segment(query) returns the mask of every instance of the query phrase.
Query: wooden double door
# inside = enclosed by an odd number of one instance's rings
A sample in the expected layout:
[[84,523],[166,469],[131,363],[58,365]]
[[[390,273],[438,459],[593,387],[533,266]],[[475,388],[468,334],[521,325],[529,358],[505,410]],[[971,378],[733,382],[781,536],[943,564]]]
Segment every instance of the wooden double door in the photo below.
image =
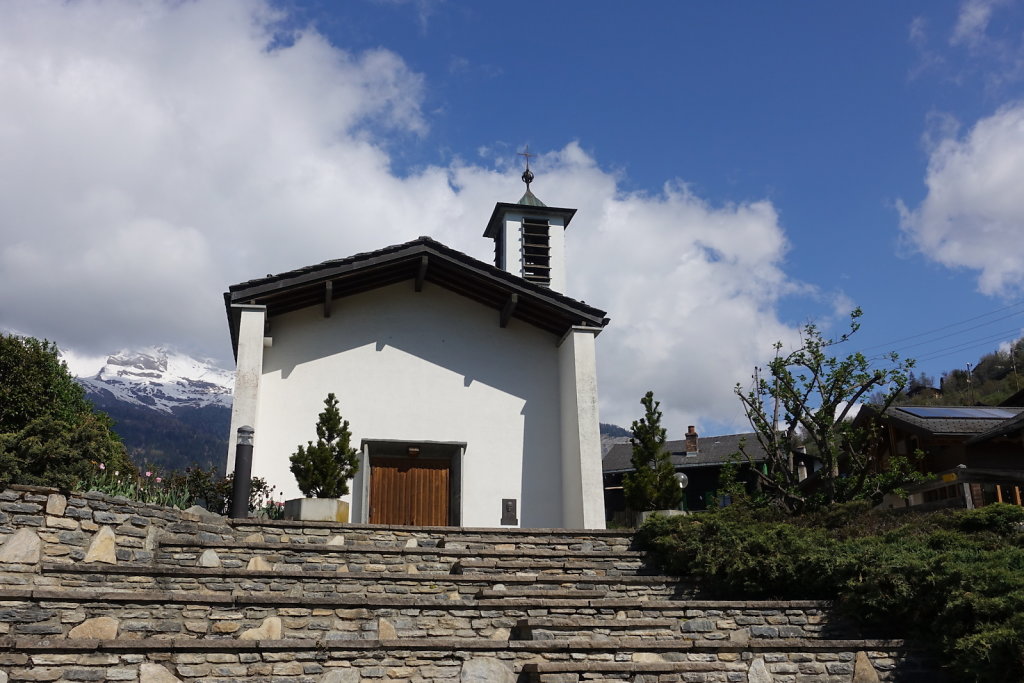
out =
[[451,491],[451,460],[430,459],[407,457],[370,457],[369,518],[370,524],[384,524],[430,526],[443,526],[449,524]]

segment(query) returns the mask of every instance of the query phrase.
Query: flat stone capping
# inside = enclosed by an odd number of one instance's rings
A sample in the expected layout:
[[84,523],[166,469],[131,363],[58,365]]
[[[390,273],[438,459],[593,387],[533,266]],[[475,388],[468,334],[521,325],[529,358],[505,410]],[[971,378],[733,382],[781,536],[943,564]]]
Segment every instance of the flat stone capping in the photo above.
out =
[[829,609],[833,607],[833,602],[825,600],[769,600],[765,601],[751,600],[744,601],[728,600],[718,600],[683,598],[670,600],[650,600],[639,602],[633,598],[608,598],[596,601],[591,601],[590,605],[596,607],[619,608],[634,608],[638,605],[645,609],[719,609],[723,610],[750,609],[768,610],[805,609]]
[[[902,640],[858,640],[764,639],[741,644],[727,641],[631,638],[612,638],[595,641],[580,639],[559,639],[543,641],[496,641],[484,639],[410,638],[388,640],[306,639],[258,640],[223,639],[163,639],[111,640],[49,638],[34,636],[4,637],[0,638],[0,651],[31,652],[131,652],[271,651],[299,651],[320,650],[343,651],[472,651],[497,651],[535,653],[572,651],[581,652],[746,652],[894,651],[905,648]],[[562,665],[571,667],[592,664],[605,665],[605,662],[570,662]],[[633,667],[639,663],[624,663]]]
[[731,609],[781,610],[788,609],[820,609],[826,607],[825,603],[729,602],[675,600],[639,601],[635,599],[581,598],[578,591],[549,591],[553,596],[570,595],[576,597],[540,597],[535,599],[502,597],[478,599],[463,595],[459,600],[440,599],[433,595],[351,594],[338,594],[334,596],[294,596],[244,591],[205,593],[158,590],[99,590],[83,588],[37,589],[0,589],[0,601],[21,601],[100,602],[134,604],[154,603],[163,604],[207,604],[221,606],[352,607],[418,607],[434,609],[462,609],[471,608],[486,609],[517,608],[638,609],[642,610]]
[[314,570],[250,570],[242,568],[117,565],[106,565],[99,567],[94,565],[45,562],[40,566],[44,574],[75,574],[130,575],[184,577],[218,577],[298,579],[372,579],[378,581],[400,581],[416,583],[445,583],[559,584],[563,583],[633,585],[658,584],[680,584],[679,578],[663,575],[638,575],[606,576],[546,574],[526,575],[502,575],[497,582],[494,574],[472,574],[373,572],[364,571],[346,572]]
[[165,538],[160,541],[160,548],[232,549],[324,553],[369,553],[403,555],[441,555],[463,557],[562,557],[586,559],[644,559],[645,551],[625,550],[606,550],[588,551],[560,550],[545,548],[532,548],[501,550],[491,549],[450,548],[442,546],[423,546],[405,547],[396,545],[382,546],[366,543],[347,543],[343,545],[328,545],[326,539],[321,543],[218,541],[205,541],[175,538]]
[[568,616],[570,617],[530,617],[517,620],[517,627],[524,628],[572,627],[585,628],[629,628],[640,627],[663,628],[678,626],[679,619],[638,618],[630,619],[614,619],[582,618]]
[[569,529],[547,528],[480,527],[427,526],[387,525],[379,525],[315,521],[285,520],[274,520],[250,518],[229,518],[225,521],[233,527],[246,526],[257,526],[265,528],[328,528],[341,530],[388,531],[415,532],[447,534],[475,534],[501,536],[543,535],[554,536],[571,536],[577,538],[587,536],[620,538],[631,539],[634,530],[608,529]]
[[68,491],[63,491],[59,489],[51,487],[41,486],[10,484],[5,488],[12,490],[43,494],[60,493],[68,494]]
[[[515,588],[508,590],[504,590],[482,589],[478,594],[478,598],[489,599],[497,599],[503,596],[508,596],[507,604],[515,604],[510,600],[523,599],[533,599],[540,592],[537,590],[530,590],[528,588]],[[605,596],[608,592],[600,590],[581,590],[577,589],[572,592],[582,598],[600,598]]]
[[670,662],[605,662],[578,661],[570,662],[527,663],[522,666],[521,672],[527,674],[560,673],[621,673],[626,674],[639,673],[681,673],[716,672],[725,670],[738,671],[746,671],[749,665],[745,662],[724,662],[716,661],[708,662],[692,661]]
[[344,608],[349,607],[413,607],[435,609],[550,609],[628,609],[649,611],[664,610],[682,611],[688,609],[742,609],[773,610],[811,608],[816,609],[825,608],[825,604],[769,603],[748,602],[742,603],[699,602],[684,600],[653,600],[590,598],[580,596],[580,590],[548,591],[553,597],[538,597],[510,596],[498,590],[493,598],[474,598],[464,594],[457,601],[433,595],[339,594],[335,596],[290,596],[271,593],[242,591],[209,593],[132,590],[109,591],[73,588],[63,589],[5,589],[0,592],[0,600],[35,600],[39,601],[188,604],[207,604],[219,606],[263,606]]

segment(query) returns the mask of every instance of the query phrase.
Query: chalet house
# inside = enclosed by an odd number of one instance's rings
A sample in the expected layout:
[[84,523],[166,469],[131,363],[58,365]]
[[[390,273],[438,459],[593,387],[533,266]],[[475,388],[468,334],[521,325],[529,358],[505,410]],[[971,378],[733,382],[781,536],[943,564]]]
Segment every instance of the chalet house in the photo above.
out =
[[[244,424],[254,427],[253,473],[298,496],[288,457],[302,444],[315,438],[314,425],[328,393],[334,392],[359,448],[360,467],[349,496],[352,522],[388,524],[604,528],[596,371],[595,338],[608,322],[605,312],[566,296],[565,234],[576,209],[547,207],[532,194],[526,173],[527,191],[517,203],[496,203],[483,235],[494,243],[494,264],[484,263],[427,237],[234,285],[224,295],[237,372],[231,434]],[[234,448],[227,455],[227,471],[233,471]]]
[[995,502],[1021,503],[1021,492],[1024,487],[1024,408],[1008,406],[923,406],[902,405],[889,407],[883,414],[867,405],[855,419],[860,426],[874,421],[882,426],[884,436],[877,456],[884,462],[893,455],[911,456],[920,450],[923,458],[916,465],[920,471],[937,475],[936,479],[909,489],[906,498],[888,497],[884,505],[888,507],[978,507]]
[[[766,457],[754,433],[746,433],[707,437],[700,437],[693,426],[689,426],[685,439],[666,441],[665,448],[669,451],[675,471],[687,474],[688,483],[684,491],[684,505],[687,510],[697,511],[720,505],[714,493],[721,488],[720,475],[722,468],[729,464],[739,465],[741,474],[749,469],[746,458],[739,453],[741,441],[756,463],[763,462]],[[622,485],[624,475],[633,471],[631,460],[633,448],[629,442],[614,444],[603,458],[606,515],[609,521],[625,519],[626,508]],[[755,478],[748,475],[748,483],[752,486]]]

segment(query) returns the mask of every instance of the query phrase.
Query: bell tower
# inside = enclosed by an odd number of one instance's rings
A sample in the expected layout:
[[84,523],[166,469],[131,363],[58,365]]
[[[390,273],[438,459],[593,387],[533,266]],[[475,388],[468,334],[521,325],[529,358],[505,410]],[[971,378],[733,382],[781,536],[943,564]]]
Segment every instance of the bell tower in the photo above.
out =
[[577,209],[548,207],[531,192],[530,185],[535,177],[529,168],[529,159],[532,155],[527,151],[519,154],[526,158],[526,169],[522,175],[527,190],[517,203],[497,203],[483,235],[495,241],[495,266],[529,281],[563,294],[566,290],[565,245],[564,233]]

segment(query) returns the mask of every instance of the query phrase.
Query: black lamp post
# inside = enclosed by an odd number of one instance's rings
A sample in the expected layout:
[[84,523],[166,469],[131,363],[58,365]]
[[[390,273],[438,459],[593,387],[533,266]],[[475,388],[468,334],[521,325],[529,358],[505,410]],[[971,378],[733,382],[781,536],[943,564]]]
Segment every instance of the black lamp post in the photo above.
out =
[[250,426],[246,425],[238,428],[237,433],[235,461],[235,469],[233,481],[232,502],[230,513],[231,518],[244,518],[248,516],[248,505],[251,487],[251,476],[254,429]]

